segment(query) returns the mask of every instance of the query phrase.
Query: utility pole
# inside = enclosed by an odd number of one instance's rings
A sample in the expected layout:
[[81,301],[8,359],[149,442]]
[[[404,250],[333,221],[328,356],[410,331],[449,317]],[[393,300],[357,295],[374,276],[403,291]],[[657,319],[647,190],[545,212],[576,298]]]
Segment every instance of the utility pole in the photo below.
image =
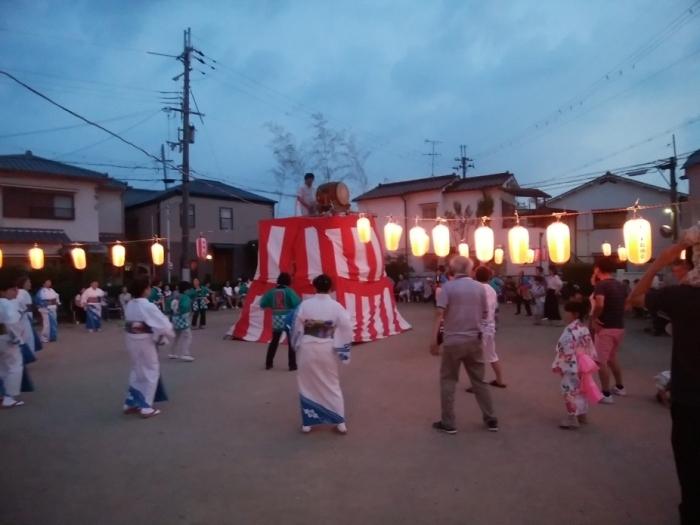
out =
[[466,177],[468,167],[474,168],[473,159],[466,157],[466,145],[460,145],[460,156],[453,159],[458,162],[458,166],[456,166],[452,169],[461,169],[462,173],[462,178],[465,179]]
[[678,239],[678,223],[680,208],[677,202],[678,197],[676,171],[677,161],[677,156],[675,134],[672,135],[673,153],[673,157],[669,160],[670,182],[670,197],[672,204],[672,238],[675,243]]
[[427,156],[431,156],[431,177],[435,177],[435,163],[436,157],[441,156],[441,154],[436,152],[436,148],[437,144],[441,144],[442,142],[437,140],[425,139],[423,143],[427,143],[431,144],[431,153],[426,153],[422,155]]
[[181,185],[182,195],[181,224],[181,252],[180,263],[182,280],[190,280],[190,271],[189,264],[190,256],[189,243],[190,239],[189,230],[189,194],[190,160],[189,155],[190,133],[190,67],[192,49],[190,27],[184,33],[184,48],[181,57],[184,66],[183,83],[182,116],[183,127],[182,132],[182,181]]
[[163,177],[162,181],[164,185],[164,189],[167,190],[168,188],[168,184],[175,182],[173,178],[168,178],[167,173],[167,167],[165,155],[165,149],[164,145],[161,145],[161,161],[163,173]]

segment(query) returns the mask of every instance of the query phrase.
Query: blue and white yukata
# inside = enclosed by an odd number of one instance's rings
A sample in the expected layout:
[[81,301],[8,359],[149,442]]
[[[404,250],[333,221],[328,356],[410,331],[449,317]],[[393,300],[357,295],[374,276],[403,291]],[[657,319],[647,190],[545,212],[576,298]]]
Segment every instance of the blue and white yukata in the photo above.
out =
[[129,354],[131,365],[128,392],[124,404],[126,408],[136,408],[142,411],[151,409],[154,401],[167,400],[166,395],[159,399],[156,395],[157,391],[162,385],[160,381],[160,368],[158,356],[158,346],[174,338],[175,334],[171,323],[155,304],[144,298],[137,298],[128,302],[125,310],[126,332],[126,348]]
[[36,360],[35,354],[42,348],[39,338],[33,326],[33,311],[32,313],[33,302],[32,298],[28,291],[24,289],[19,289],[16,298],[12,301],[15,303],[20,316],[20,320],[19,324],[20,330],[20,336],[22,340],[22,351],[25,358],[25,364]]
[[42,317],[42,324],[41,341],[44,343],[57,341],[57,336],[58,325],[57,318],[57,309],[60,304],[60,298],[57,292],[52,288],[43,287],[36,293],[36,300],[38,304],[40,313]]
[[86,317],[86,328],[90,331],[97,331],[101,329],[102,313],[102,303],[106,295],[104,291],[99,288],[88,287],[83,293],[81,297],[81,306],[85,309]]
[[[16,305],[13,301],[0,297],[0,395],[7,398],[11,399],[20,394],[22,384],[24,364],[20,345],[22,341],[20,335],[20,315]],[[7,404],[3,398],[3,404]]]
[[304,300],[290,318],[293,346],[297,353],[297,378],[300,395],[302,422],[305,427],[322,424],[331,424],[338,425],[345,422],[344,400],[340,384],[338,362],[348,363],[350,359],[350,348],[353,337],[353,326],[350,318],[343,306],[326,294],[318,294],[308,299]]

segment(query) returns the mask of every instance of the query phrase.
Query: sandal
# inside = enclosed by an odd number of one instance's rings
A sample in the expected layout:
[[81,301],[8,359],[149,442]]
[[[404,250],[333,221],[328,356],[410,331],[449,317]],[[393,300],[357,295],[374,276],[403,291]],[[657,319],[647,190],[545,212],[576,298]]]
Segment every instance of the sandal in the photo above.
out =
[[141,418],[147,419],[161,414],[161,411],[158,409],[153,409],[149,412],[145,413],[141,411],[140,414]]
[[489,385],[500,388],[506,388],[507,386],[506,384],[500,383],[499,383],[495,380],[494,380],[490,382]]
[[17,407],[23,406],[25,404],[24,401],[18,400],[14,400],[11,404],[7,405],[3,403],[0,407],[3,409],[11,409]]

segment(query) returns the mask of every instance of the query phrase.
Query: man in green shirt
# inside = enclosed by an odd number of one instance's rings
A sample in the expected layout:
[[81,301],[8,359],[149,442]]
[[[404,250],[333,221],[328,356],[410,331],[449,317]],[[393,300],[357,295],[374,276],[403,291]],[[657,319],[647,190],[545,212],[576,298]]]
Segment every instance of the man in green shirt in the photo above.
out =
[[[260,307],[266,309],[272,309],[272,339],[269,345],[266,358],[266,370],[273,368],[273,362],[282,334],[286,332],[285,323],[286,318],[290,311],[294,310],[301,302],[299,296],[289,287],[291,284],[291,276],[287,273],[282,272],[278,277],[277,282],[277,287],[270,290],[263,295],[260,302]],[[287,337],[289,347],[288,354],[289,371],[297,370],[295,350],[292,347],[290,335],[288,332]]]

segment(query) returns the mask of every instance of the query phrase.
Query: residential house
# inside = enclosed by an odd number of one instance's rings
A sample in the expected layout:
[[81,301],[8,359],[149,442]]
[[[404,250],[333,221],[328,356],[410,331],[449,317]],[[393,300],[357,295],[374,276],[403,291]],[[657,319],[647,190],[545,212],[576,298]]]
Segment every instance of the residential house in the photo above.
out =
[[[641,205],[656,205],[670,203],[670,190],[633,179],[608,173],[546,201],[547,205],[565,209],[598,212],[603,213],[583,214],[576,217],[571,249],[576,257],[584,262],[593,262],[595,258],[602,255],[602,243],[607,242],[611,244],[614,252],[623,243],[623,224],[633,215],[628,209],[638,200]],[[640,215],[652,223],[652,245],[653,255],[657,256],[663,249],[672,243],[671,235],[661,233],[661,226],[671,224],[670,207],[664,206],[641,211]]]
[[[401,247],[398,253],[407,255],[408,262],[418,272],[431,271],[438,262],[434,253],[420,258],[412,256],[407,232],[417,223],[413,218],[426,219],[417,222],[429,233],[435,223],[431,221],[440,217],[457,219],[449,223],[452,234],[453,251],[463,238],[470,246],[472,255],[474,251],[473,232],[480,223],[479,216],[494,216],[494,220],[488,222],[494,231],[496,245],[505,246],[507,242],[507,229],[512,226],[516,209],[523,209],[532,214],[532,209],[541,207],[548,195],[540,190],[521,188],[512,172],[506,172],[487,175],[463,178],[454,174],[382,184],[354,199],[358,203],[359,211],[376,215],[380,229],[389,217],[393,217],[405,228]],[[514,273],[519,270],[506,262],[503,273]]]
[[680,178],[688,180],[689,187],[688,220],[688,225],[695,224],[700,221],[700,150],[697,150],[689,156],[682,167],[686,173]]
[[[190,267],[191,275],[210,279],[219,284],[237,277],[252,277],[256,268],[258,228],[258,221],[273,218],[275,201],[217,181],[198,179],[189,183],[189,191]],[[160,276],[165,279],[180,274],[180,258],[182,251],[181,207],[182,195],[181,184],[167,190],[160,191],[129,188],[125,196],[126,218],[128,239],[137,239],[155,236],[167,238],[167,262],[160,272]],[[210,259],[197,260],[195,253],[195,241],[201,234],[207,239]],[[148,246],[141,246],[140,252],[134,252],[134,261],[149,261]],[[127,251],[127,260],[131,260]]]
[[123,194],[127,186],[105,174],[36,156],[28,151],[24,154],[0,156],[0,207],[0,245],[3,251],[5,265],[27,266],[27,252],[35,243],[44,249],[46,266],[59,266],[64,260],[73,243],[80,243],[89,254],[106,255],[106,248],[102,243],[124,238]]

